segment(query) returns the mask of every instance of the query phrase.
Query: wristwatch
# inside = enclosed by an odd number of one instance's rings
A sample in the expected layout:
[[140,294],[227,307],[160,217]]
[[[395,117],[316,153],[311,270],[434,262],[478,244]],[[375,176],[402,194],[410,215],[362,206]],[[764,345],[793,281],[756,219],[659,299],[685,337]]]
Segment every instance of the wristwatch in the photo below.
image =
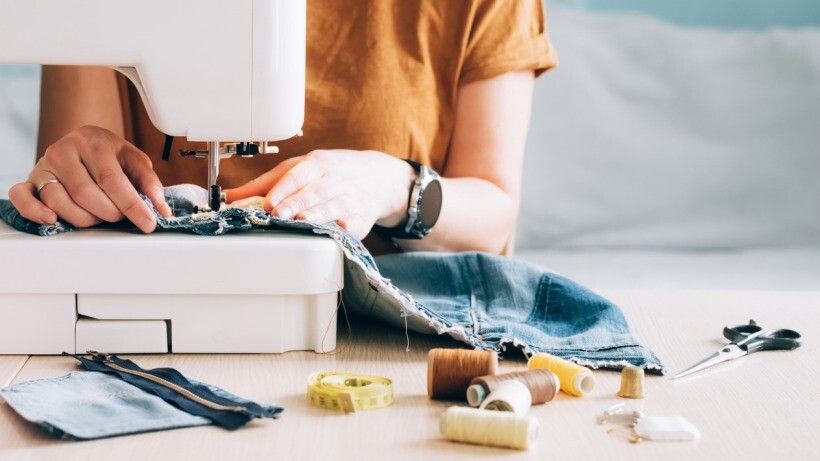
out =
[[432,169],[426,166],[410,160],[404,160],[415,169],[417,176],[411,189],[409,199],[407,224],[391,228],[387,228],[380,226],[375,226],[376,230],[383,235],[393,238],[404,239],[422,239],[430,232],[438,220],[442,206],[442,189],[439,175]]

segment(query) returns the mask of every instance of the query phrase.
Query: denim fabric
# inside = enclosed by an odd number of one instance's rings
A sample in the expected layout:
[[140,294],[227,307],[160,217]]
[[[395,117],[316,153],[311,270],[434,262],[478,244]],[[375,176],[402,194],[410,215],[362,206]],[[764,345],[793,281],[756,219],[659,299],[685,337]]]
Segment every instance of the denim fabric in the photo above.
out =
[[[144,391],[112,375],[95,372],[73,372],[60,377],[27,381],[0,390],[3,399],[23,418],[44,428],[57,437],[84,440],[138,433],[213,424],[209,419],[190,414],[174,406],[155,395]],[[225,391],[211,386],[212,390],[226,396],[231,396]]]
[[[105,360],[97,353],[91,360],[82,356],[63,353],[77,358],[87,370],[91,371],[111,374],[140,389],[158,396],[165,401],[190,414],[204,417],[223,428],[233,430],[240,428],[255,418],[276,418],[284,409],[274,406],[264,407],[254,402],[239,398],[235,398],[215,387],[192,381],[173,368],[142,369],[135,362],[112,355],[105,356]],[[149,375],[177,386],[206,401],[227,407],[234,407],[236,411],[227,411],[211,408],[193,400],[170,388],[145,377]],[[142,374],[138,375],[120,370],[129,370]]]
[[474,252],[451,254],[421,252],[377,257],[376,261],[382,275],[412,294],[419,308],[427,311],[428,315],[445,319],[453,326],[462,327],[474,337],[480,347],[497,349],[508,344],[522,348],[526,353],[545,352],[564,357],[571,357],[575,362],[594,367],[619,368],[626,364],[640,364],[657,371],[651,364],[659,364],[658,359],[632,336],[624,316],[616,305],[563,276],[547,272],[538,267],[507,258]]
[[[447,334],[476,348],[502,350],[509,345],[519,348],[526,354],[546,351],[593,368],[621,368],[627,365],[641,366],[650,372],[665,373],[664,367],[655,355],[632,336],[621,311],[617,306],[583,287],[565,278],[519,261],[481,253],[446,254],[442,253],[407,253],[373,258],[359,241],[337,225],[318,225],[272,217],[259,209],[226,208],[217,212],[194,213],[194,205],[207,203],[207,191],[197,186],[183,185],[166,188],[166,198],[175,213],[173,218],[164,218],[157,213],[158,231],[190,232],[202,235],[216,235],[237,231],[273,229],[306,232],[330,237],[339,244],[345,255],[345,288],[343,292],[346,307],[350,311],[379,318],[389,323],[424,333]],[[0,201],[0,213],[6,222],[22,231],[43,235],[73,230],[72,226],[62,222],[52,226],[37,226],[21,218],[9,203]]]

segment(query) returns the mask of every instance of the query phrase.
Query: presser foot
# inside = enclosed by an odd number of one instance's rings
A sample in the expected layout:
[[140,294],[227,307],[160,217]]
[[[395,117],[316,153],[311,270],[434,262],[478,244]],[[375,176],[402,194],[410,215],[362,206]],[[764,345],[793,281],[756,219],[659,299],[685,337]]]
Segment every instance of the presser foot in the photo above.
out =
[[211,185],[209,192],[209,206],[212,211],[218,211],[222,208],[222,204],[226,202],[226,195],[222,191],[221,186],[217,185]]
[[195,206],[193,212],[196,213],[203,213],[213,211],[219,211],[224,203],[226,203],[226,194],[222,190],[220,185],[211,185],[208,192],[209,197],[208,201],[208,205],[199,206]]

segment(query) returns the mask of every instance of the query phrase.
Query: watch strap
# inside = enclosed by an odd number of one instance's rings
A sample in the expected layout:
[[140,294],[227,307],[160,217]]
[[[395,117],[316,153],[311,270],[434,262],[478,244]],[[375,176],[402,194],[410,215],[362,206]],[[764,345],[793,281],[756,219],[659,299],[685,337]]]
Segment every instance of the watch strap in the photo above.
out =
[[[417,228],[417,222],[409,222],[410,218],[408,210],[408,222],[394,227],[386,227],[374,225],[373,230],[377,233],[388,238],[409,239],[421,239],[427,234],[423,231],[413,232],[413,229]],[[407,159],[402,159],[414,168],[418,176],[410,189],[407,200],[409,208],[414,206],[410,203],[417,189],[421,187],[420,181],[422,172],[423,165],[417,162]],[[421,198],[422,190],[418,191],[419,196],[415,206],[417,209]],[[430,169],[431,172],[436,173]]]

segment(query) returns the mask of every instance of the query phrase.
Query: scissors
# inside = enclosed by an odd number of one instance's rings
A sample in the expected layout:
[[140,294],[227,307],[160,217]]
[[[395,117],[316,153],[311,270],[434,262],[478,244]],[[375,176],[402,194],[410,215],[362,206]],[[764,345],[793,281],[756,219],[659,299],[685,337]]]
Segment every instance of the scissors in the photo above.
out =
[[755,352],[766,350],[791,350],[800,346],[802,342],[801,336],[798,332],[787,329],[780,329],[764,331],[754,320],[750,320],[748,324],[724,327],[723,334],[731,343],[709,357],[676,375],[673,379],[680,378],[718,364],[739,358]]

